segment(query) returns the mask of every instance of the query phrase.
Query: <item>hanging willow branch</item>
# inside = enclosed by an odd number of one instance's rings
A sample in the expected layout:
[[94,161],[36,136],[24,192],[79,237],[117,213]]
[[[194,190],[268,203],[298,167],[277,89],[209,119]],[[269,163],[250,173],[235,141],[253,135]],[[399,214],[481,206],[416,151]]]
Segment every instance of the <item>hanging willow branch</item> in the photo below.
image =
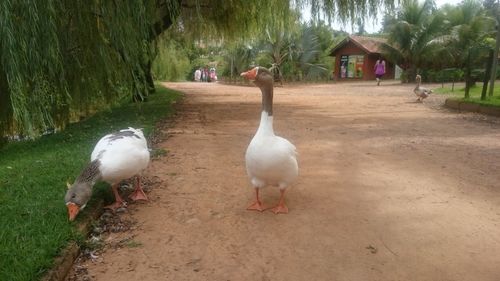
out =
[[98,1],[47,0],[41,1],[15,0],[2,0],[0,4],[0,64],[0,130],[1,134],[17,134],[27,136],[35,136],[50,128],[62,127],[72,119],[85,116],[92,112],[111,105],[132,94],[136,94],[142,97],[146,96],[149,90],[144,66],[152,59],[152,30],[156,15],[156,1]]
[[393,0],[317,0],[252,0],[122,0],[93,0],[85,1],[63,0],[1,0],[0,8],[0,136],[17,135],[33,137],[51,128],[60,128],[72,120],[76,120],[131,96],[142,101],[152,89],[151,63],[155,53],[154,40],[177,20],[179,28],[192,35],[216,38],[249,36],[253,33],[263,31],[269,22],[285,22],[294,11],[310,6],[313,16],[322,14],[330,18],[345,20],[374,14],[382,4],[392,5]]

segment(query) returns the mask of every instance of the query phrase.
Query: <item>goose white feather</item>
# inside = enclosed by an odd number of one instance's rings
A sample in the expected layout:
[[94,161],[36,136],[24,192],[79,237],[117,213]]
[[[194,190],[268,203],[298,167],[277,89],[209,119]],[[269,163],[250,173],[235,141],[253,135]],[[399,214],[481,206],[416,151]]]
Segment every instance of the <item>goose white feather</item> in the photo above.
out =
[[294,182],[298,175],[298,167],[296,147],[286,139],[275,135],[273,127],[273,117],[272,113],[273,103],[273,75],[266,68],[256,67],[249,71],[242,73],[241,76],[254,81],[257,86],[261,89],[262,95],[262,109],[260,123],[256,133],[250,143],[246,151],[245,160],[247,173],[256,192],[256,200],[246,209],[261,211],[266,210],[259,198],[259,189],[268,185],[279,186],[281,195],[278,205],[272,209],[276,214],[281,213],[287,213],[288,209],[285,204],[284,199],[285,189]]
[[298,168],[296,147],[286,139],[275,135],[273,128],[273,116],[269,116],[264,110],[261,114],[261,120],[257,131],[250,143],[247,149],[245,158],[247,173],[250,178],[252,185],[257,188],[261,188],[267,185],[279,186],[280,190],[286,188],[294,182],[298,175]]
[[147,142],[141,130],[136,129],[129,127],[128,129],[120,130],[119,133],[109,134],[100,139],[96,145],[91,155],[91,161],[99,160],[101,164],[99,169],[103,180],[111,184],[115,184],[124,179],[127,179],[142,172],[149,165],[150,154],[147,146]]
[[414,90],[414,92],[417,97],[417,101],[423,101],[423,99],[427,98],[433,91],[429,89],[422,87],[421,86],[421,76],[417,74],[416,79],[417,84]]
[[117,186],[120,181],[136,176],[136,188],[134,192],[130,197],[134,200],[148,200],[140,185],[140,174],[149,164],[150,155],[146,140],[141,130],[128,127],[118,132],[106,135],[98,141],[91,155],[91,161],[75,181],[69,188],[65,197],[65,202],[68,209],[69,219],[73,220],[81,209],[85,207],[92,194],[92,188],[96,182],[102,180],[111,184],[115,197],[115,203],[107,207],[113,210],[125,203],[118,193]]

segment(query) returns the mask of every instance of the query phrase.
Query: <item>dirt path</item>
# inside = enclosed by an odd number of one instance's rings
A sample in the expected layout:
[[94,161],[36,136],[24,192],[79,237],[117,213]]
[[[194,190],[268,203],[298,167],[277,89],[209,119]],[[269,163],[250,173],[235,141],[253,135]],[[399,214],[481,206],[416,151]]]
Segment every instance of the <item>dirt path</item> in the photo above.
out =
[[[133,245],[108,250],[94,262],[85,262],[92,280],[343,280],[441,280],[500,280],[500,122],[497,118],[450,112],[440,107],[443,98],[434,96],[423,104],[415,103],[411,87],[398,84],[373,87],[371,83],[289,86],[275,90],[275,132],[293,142],[299,151],[300,180],[287,193],[288,215],[275,215],[270,212],[258,213],[244,210],[254,194],[245,173],[244,152],[258,125],[260,114],[260,93],[258,88],[198,83],[169,83],[165,85],[186,93],[185,101],[181,104],[175,125],[168,130],[170,137],[158,146],[169,151],[166,156],[151,163],[146,176],[156,183],[149,195],[152,200],[146,204],[131,204],[128,215],[138,224],[132,231],[110,235],[107,240],[133,238]],[[278,200],[278,189],[268,187],[263,194],[265,203],[272,204]]]

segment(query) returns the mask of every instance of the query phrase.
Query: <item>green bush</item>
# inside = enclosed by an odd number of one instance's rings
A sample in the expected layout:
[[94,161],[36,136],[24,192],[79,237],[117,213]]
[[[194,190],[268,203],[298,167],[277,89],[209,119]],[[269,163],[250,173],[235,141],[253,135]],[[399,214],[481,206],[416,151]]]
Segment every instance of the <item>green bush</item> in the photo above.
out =
[[[464,70],[457,68],[446,68],[448,69],[436,70],[431,69],[427,70],[423,70],[421,74],[423,81],[430,82],[439,82],[437,83],[446,82],[451,82],[464,81]],[[481,68],[471,70],[471,75],[472,79],[476,82],[480,82],[484,80],[485,69]],[[497,71],[496,79],[500,79],[500,68],[498,68]]]
[[423,81],[430,82],[453,82],[462,81],[464,78],[464,74],[463,70],[456,68],[447,68],[449,69],[435,70],[426,70],[422,71],[422,77]]
[[191,73],[192,68],[187,53],[174,41],[166,40],[162,39],[158,44],[158,52],[157,56],[153,62],[152,71],[155,79],[165,81],[185,81],[187,78],[192,76]]

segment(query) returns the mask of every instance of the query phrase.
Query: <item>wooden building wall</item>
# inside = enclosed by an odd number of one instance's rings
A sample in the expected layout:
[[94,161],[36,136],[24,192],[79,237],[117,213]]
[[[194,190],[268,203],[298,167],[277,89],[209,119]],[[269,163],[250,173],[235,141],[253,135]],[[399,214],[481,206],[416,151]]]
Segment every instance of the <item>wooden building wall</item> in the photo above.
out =
[[[335,64],[334,68],[335,72],[335,80],[375,80],[374,66],[376,62],[380,55],[377,53],[369,54],[363,49],[359,47],[351,41],[349,41],[342,47],[335,52]],[[342,62],[341,60],[342,56],[351,56],[354,55],[360,55],[364,57],[363,62],[363,66],[362,71],[363,73],[362,78],[355,78],[357,77],[349,78],[343,78],[341,66]],[[394,65],[386,60],[386,73],[384,76],[385,79],[394,79]]]

